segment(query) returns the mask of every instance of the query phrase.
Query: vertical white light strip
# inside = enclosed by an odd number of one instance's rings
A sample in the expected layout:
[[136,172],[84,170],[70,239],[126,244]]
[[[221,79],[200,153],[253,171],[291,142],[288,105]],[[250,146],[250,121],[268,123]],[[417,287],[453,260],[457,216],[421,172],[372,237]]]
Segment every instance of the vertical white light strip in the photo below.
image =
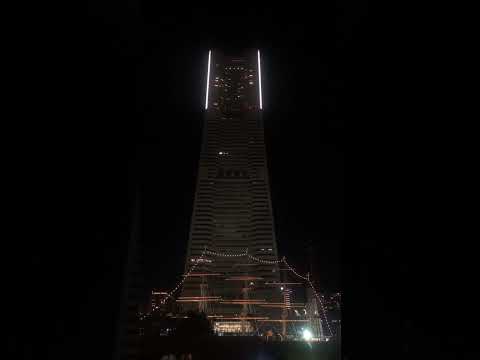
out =
[[207,79],[206,90],[206,96],[205,105],[205,109],[208,109],[208,105],[209,89],[209,84],[210,72],[211,54],[211,50],[209,50],[208,61]]
[[264,108],[263,107],[262,102],[262,90],[261,75],[261,71],[260,56],[260,52],[259,49],[257,53],[258,57],[258,73],[259,89],[259,93],[260,109]]

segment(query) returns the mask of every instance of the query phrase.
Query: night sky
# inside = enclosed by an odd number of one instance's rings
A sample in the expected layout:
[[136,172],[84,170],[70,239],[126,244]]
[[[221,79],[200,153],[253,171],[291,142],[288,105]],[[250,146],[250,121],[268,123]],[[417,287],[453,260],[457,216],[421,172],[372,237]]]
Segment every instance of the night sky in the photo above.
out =
[[159,2],[131,2],[127,4],[90,2],[86,15],[78,22],[64,16],[61,26],[47,21],[41,31],[31,32],[28,53],[39,60],[26,67],[33,91],[40,95],[31,105],[42,114],[44,121],[34,122],[31,133],[28,174],[25,178],[31,213],[39,215],[33,239],[42,233],[42,240],[29,242],[27,262],[17,286],[21,306],[28,306],[31,290],[49,296],[38,296],[32,333],[50,333],[48,345],[36,339],[20,349],[26,357],[41,353],[49,357],[60,355],[66,346],[86,337],[94,341],[77,354],[93,346],[106,357],[116,324],[123,266],[131,225],[135,195],[138,188],[141,204],[141,245],[145,252],[144,264],[147,286],[169,289],[177,282],[183,270],[201,141],[207,50],[215,47],[232,51],[244,48],[260,48],[263,56],[264,112],[266,141],[278,244],[280,250],[300,272],[307,272],[307,242],[312,241],[321,276],[318,280],[324,290],[340,290],[340,244],[343,237],[344,123],[360,104],[355,94],[360,88],[355,80],[361,63],[354,61],[362,44],[363,19],[367,14],[365,5],[324,4],[312,11],[278,7],[271,9],[250,9],[243,5],[242,15],[218,14],[199,8],[166,8]]
[[174,285],[183,269],[200,148],[207,49],[215,47],[234,51],[243,47],[258,47],[262,50],[263,62],[266,143],[270,169],[277,236],[280,252],[287,255],[301,272],[306,272],[307,242],[313,241],[321,276],[320,283],[329,290],[339,290],[339,248],[343,233],[343,169],[344,121],[355,105],[354,84],[349,76],[357,70],[352,58],[358,49],[352,30],[358,26],[360,35],[362,11],[352,14],[352,9],[333,8],[322,10],[336,14],[321,22],[317,12],[305,18],[305,13],[258,11],[249,16],[219,17],[200,9],[178,17],[174,15],[155,16],[160,11],[151,4],[139,8],[144,23],[143,56],[135,68],[136,80],[136,111],[142,114],[138,162],[140,169],[143,228],[142,241],[148,252],[145,265],[150,276],[149,284],[165,289]]
[[[214,10],[184,6],[165,6],[161,1],[90,1],[87,8],[60,10],[61,16],[38,17],[43,26],[33,27],[18,48],[26,53],[19,61],[18,85],[29,100],[17,108],[30,113],[18,119],[20,139],[11,151],[26,156],[15,165],[23,173],[13,211],[33,219],[27,227],[24,220],[17,227],[18,241],[12,241],[12,254],[21,254],[19,263],[12,255],[14,307],[12,333],[23,334],[8,343],[25,358],[92,358],[109,358],[119,309],[119,298],[136,193],[141,197],[141,241],[147,285],[169,290],[180,278],[184,264],[201,141],[207,53],[210,48],[226,49],[259,48],[263,56],[263,87],[265,130],[278,248],[303,273],[307,271],[307,243],[311,241],[319,273],[318,288],[328,291],[340,290],[357,295],[357,323],[374,331],[387,328],[412,330],[406,311],[382,299],[385,293],[403,301],[409,293],[401,291],[410,275],[409,249],[419,243],[405,235],[395,246],[389,236],[400,231],[403,225],[387,226],[396,217],[384,209],[409,195],[402,185],[413,181],[397,170],[386,170],[387,165],[403,163],[382,154],[400,127],[387,128],[387,122],[413,121],[404,108],[406,93],[393,93],[394,85],[409,77],[403,65],[410,61],[393,40],[382,35],[386,27],[376,27],[366,2],[323,1],[314,8],[278,4],[272,9],[244,3]],[[356,163],[348,169],[348,185],[362,197],[354,201],[348,242],[344,239],[344,154],[346,145]],[[372,322],[367,309],[382,309],[393,321]],[[403,178],[401,187],[389,187],[389,180]],[[391,270],[392,276],[377,277]],[[345,122],[349,124],[347,142]]]

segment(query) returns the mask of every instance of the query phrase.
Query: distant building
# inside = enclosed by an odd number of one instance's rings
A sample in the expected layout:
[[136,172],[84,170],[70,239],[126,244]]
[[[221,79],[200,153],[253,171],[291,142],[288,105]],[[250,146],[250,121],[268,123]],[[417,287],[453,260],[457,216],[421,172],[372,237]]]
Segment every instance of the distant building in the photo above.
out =
[[129,360],[133,360],[138,359],[141,346],[141,332],[140,317],[142,310],[143,298],[142,289],[144,285],[143,279],[140,275],[140,268],[141,264],[140,257],[140,252],[138,244],[139,238],[140,208],[140,201],[138,191],[136,194],[130,238],[127,251],[127,259],[124,270],[124,281],[120,298],[120,302],[121,308],[119,318],[117,341],[115,348],[114,359]]
[[173,313],[177,312],[177,308],[176,304],[175,299],[170,296],[167,292],[153,289],[151,293],[149,306],[151,313],[158,312],[156,313],[166,314]]

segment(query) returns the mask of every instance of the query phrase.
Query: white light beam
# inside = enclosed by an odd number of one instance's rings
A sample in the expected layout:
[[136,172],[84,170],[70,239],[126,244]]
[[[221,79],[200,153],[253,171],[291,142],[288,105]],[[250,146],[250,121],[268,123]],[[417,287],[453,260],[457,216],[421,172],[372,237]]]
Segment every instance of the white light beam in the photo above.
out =
[[258,70],[259,88],[259,93],[260,109],[264,108],[263,107],[262,100],[262,89],[261,76],[261,72],[260,55],[260,51],[259,49],[257,53],[258,57]]
[[208,105],[209,89],[210,68],[211,58],[211,50],[209,50],[208,61],[207,77],[206,92],[205,109],[208,109]]

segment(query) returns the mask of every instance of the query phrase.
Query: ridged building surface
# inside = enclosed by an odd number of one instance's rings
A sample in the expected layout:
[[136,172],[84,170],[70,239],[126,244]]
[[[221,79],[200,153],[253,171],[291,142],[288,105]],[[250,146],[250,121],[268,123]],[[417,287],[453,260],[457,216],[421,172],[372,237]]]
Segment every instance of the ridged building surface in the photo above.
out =
[[141,254],[139,245],[140,231],[140,199],[138,190],[135,195],[135,203],[134,205],[130,236],[127,248],[127,256],[123,278],[124,283],[121,290],[120,303],[121,307],[119,315],[119,326],[116,341],[114,359],[125,360],[137,360],[141,351],[142,339],[140,335],[139,316],[139,311],[143,301],[142,296],[142,288],[145,288],[144,278],[141,275]]
[[[209,54],[209,65],[207,73],[204,131],[185,269],[185,274],[197,263],[194,272],[186,280],[179,298],[184,300],[183,309],[199,309],[213,315],[262,314],[262,309],[256,305],[242,306],[224,303],[234,299],[264,299],[269,302],[282,300],[277,288],[265,284],[280,281],[279,266],[252,261],[247,257],[225,257],[206,255],[200,260],[202,252],[206,249],[219,253],[243,253],[248,247],[248,253],[262,260],[278,261],[266,158],[262,115],[261,72],[260,51],[252,50],[238,56],[230,56],[213,49]],[[201,301],[204,296],[220,297],[222,301]],[[201,297],[198,302],[195,297]]]

